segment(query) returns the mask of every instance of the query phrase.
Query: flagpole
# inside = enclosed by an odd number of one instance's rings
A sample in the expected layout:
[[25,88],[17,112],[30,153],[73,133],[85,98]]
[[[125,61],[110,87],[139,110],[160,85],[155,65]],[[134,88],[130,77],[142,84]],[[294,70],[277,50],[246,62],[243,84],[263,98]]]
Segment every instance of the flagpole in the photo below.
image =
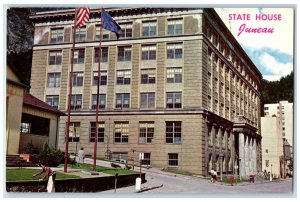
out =
[[102,57],[101,51],[102,33],[102,20],[103,8],[101,8],[100,26],[100,38],[98,54],[98,73],[97,88],[96,105],[96,124],[95,133],[94,150],[94,155],[93,170],[96,171],[96,164],[97,150],[98,132],[98,127],[99,105],[99,101],[100,79],[101,75],[100,73],[101,55]]
[[69,79],[69,87],[68,104],[68,117],[67,122],[66,139],[65,157],[64,166],[64,170],[65,174],[67,172],[68,154],[69,135],[70,129],[70,114],[72,90],[73,71],[74,57],[75,42],[76,28],[77,9],[76,7],[75,9],[74,27],[73,30],[73,41],[72,52],[71,67]]

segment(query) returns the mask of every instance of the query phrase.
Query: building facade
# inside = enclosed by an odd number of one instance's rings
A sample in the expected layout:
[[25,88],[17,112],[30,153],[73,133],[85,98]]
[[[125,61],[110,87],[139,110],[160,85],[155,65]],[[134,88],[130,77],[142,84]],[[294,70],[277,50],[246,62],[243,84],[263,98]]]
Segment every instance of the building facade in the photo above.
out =
[[265,116],[267,117],[261,117],[261,122],[262,128],[261,126],[262,142],[262,169],[273,176],[273,178],[279,177],[283,177],[284,172],[283,151],[283,142],[282,123],[279,117]]
[[[206,176],[211,168],[215,169],[220,173],[228,174],[237,173],[244,176],[251,172],[261,171],[260,104],[260,87],[262,77],[260,73],[213,9],[199,8],[117,8],[108,10],[112,16],[123,29],[119,41],[114,34],[104,30],[103,34],[100,81],[99,123],[97,155],[137,157],[139,152],[144,152],[143,165],[147,165],[185,170]],[[72,27],[74,20],[74,10],[37,13],[32,19],[35,24],[35,30],[31,84],[31,94],[55,106],[60,110],[67,112],[68,82],[71,63]],[[73,88],[71,100],[71,127],[69,142],[70,152],[75,152],[79,145],[84,147],[87,154],[92,154],[95,139],[96,83],[98,77],[97,70],[99,59],[97,53],[100,35],[99,24],[100,9],[92,9],[89,23],[83,28],[76,30],[76,42],[74,54],[74,63]],[[58,147],[64,151],[67,117],[60,117]]]
[[289,103],[288,101],[280,101],[279,103],[269,104],[265,104],[264,107],[264,116],[274,116],[274,115],[279,118],[282,124],[282,128],[283,138],[287,139],[288,142],[292,147],[293,145],[293,103]]
[[[279,103],[267,104],[264,105],[264,117],[262,117],[262,123],[263,119],[268,120],[267,118],[274,118],[278,119],[280,130],[273,134],[268,131],[270,130],[262,130],[263,144],[262,157],[263,155],[263,162],[262,160],[264,170],[268,170],[267,165],[270,155],[266,151],[270,150],[266,147],[273,144],[273,139],[281,138],[278,150],[279,152],[276,157],[277,161],[279,159],[280,164],[278,168],[280,168],[280,172],[278,176],[282,177],[286,175],[292,173],[288,165],[291,164],[293,157],[293,144],[294,136],[293,125],[294,127],[293,120],[293,103],[289,103],[288,101],[280,101]],[[269,127],[268,125],[263,127]],[[273,153],[274,156],[274,150]]]

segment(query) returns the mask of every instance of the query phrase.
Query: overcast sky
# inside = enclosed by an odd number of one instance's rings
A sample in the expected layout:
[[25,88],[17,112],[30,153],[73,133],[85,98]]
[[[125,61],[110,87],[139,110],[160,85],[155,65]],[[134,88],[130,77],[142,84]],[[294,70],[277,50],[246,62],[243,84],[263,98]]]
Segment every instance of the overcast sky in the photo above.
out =
[[[217,8],[215,9],[226,25],[231,31],[237,40],[242,46],[257,67],[261,72],[264,78],[268,80],[278,80],[280,77],[288,75],[293,69],[293,64],[294,26],[293,9],[289,8]],[[274,33],[242,33],[238,36],[239,31],[241,24],[245,24],[248,28],[274,28]],[[281,15],[281,21],[273,21],[269,20],[263,21],[255,19],[256,14],[274,14]],[[250,14],[250,20],[245,19],[239,20],[229,20],[229,14]]]

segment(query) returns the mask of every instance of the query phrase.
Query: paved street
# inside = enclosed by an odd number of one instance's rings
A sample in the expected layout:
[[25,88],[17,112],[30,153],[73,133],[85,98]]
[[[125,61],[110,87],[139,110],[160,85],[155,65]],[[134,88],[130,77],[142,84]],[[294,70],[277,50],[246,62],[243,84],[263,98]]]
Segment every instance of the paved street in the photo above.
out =
[[[157,187],[163,185],[162,187],[148,190],[141,193],[137,193],[134,186],[126,187],[117,189],[117,194],[170,194],[168,193],[177,194],[206,194],[209,196],[217,197],[219,196],[214,194],[219,194],[223,196],[229,194],[236,194],[236,198],[240,194],[247,195],[255,197],[266,196],[266,194],[272,194],[279,193],[283,196],[288,197],[292,195],[292,179],[288,178],[286,180],[276,181],[268,182],[270,181],[263,182],[247,183],[240,183],[234,186],[227,185],[229,184],[211,183],[205,179],[197,177],[193,177],[164,172],[157,168],[151,168],[149,169],[143,169],[141,171],[146,173],[146,177],[147,183],[142,184],[142,188],[148,188]],[[110,162],[97,160],[97,165],[100,165],[110,167]],[[115,190],[109,190],[100,193],[115,194]],[[93,163],[92,159],[86,158],[84,163]],[[134,170],[139,171],[138,166]]]
[[[261,183],[246,183],[240,184],[236,186],[231,186],[217,183],[215,184],[211,183],[207,180],[195,177],[178,176],[156,173],[146,172],[147,183],[142,184],[142,188],[146,188],[156,187],[163,184],[162,188],[157,188],[140,193],[136,193],[135,186],[133,186],[117,189],[117,193],[121,193],[150,194],[163,194],[167,193],[177,194],[175,193],[182,194],[186,193],[203,194],[252,194],[250,195],[256,194],[255,196],[260,196],[257,194],[273,193],[285,193],[288,197],[292,192],[292,179],[287,179],[283,181],[277,181]],[[114,190],[110,190],[101,193],[114,193]]]

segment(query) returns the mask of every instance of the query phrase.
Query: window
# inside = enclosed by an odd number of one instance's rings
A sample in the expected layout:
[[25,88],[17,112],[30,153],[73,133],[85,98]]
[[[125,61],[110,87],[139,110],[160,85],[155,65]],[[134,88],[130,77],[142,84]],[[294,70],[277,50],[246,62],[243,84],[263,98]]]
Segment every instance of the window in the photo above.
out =
[[152,140],[154,136],[154,122],[140,122],[139,125],[139,143],[142,144],[152,143]]
[[[100,71],[100,85],[107,85],[107,71]],[[93,73],[93,85],[96,86],[98,85],[98,73],[99,72],[95,71]]]
[[80,122],[70,122],[69,135],[69,142],[80,142]]
[[268,110],[270,108],[268,107],[264,107],[264,110]]
[[53,43],[58,43],[63,42],[64,28],[53,28],[55,29],[51,29],[51,37],[50,42]]
[[83,86],[83,72],[73,72],[73,86]]
[[[105,126],[104,122],[100,122],[99,124],[98,122],[98,137],[97,135],[98,139],[97,137],[98,141],[96,142],[104,142],[104,138]],[[95,142],[95,138],[96,126],[96,122],[91,122],[90,125],[90,142]]]
[[70,105],[71,110],[77,110],[81,109],[82,105],[82,95],[80,94],[75,94],[77,95],[72,95],[71,98],[71,107]]
[[265,160],[265,163],[266,167],[269,167],[269,160]]
[[56,50],[54,51],[50,51],[49,54],[49,65],[61,65],[62,61],[62,51],[60,50]]
[[117,85],[128,85],[130,84],[131,74],[131,70],[118,70],[117,73]]
[[268,149],[266,149],[265,152],[268,153]]
[[144,21],[142,24],[142,36],[154,36],[156,35],[156,31],[157,23],[156,21]]
[[[105,109],[106,103],[106,94],[99,94],[99,104],[98,102],[99,109]],[[94,94],[92,96],[92,109],[96,109],[97,103],[97,96],[98,95]]]
[[130,107],[130,94],[128,93],[117,93],[116,96],[116,106],[114,106],[118,109],[128,108],[127,109]]
[[142,69],[141,72],[141,84],[154,84],[156,79],[156,69]]
[[24,134],[30,134],[30,123],[21,123],[21,131],[20,132]]
[[182,83],[182,68],[180,67],[169,67],[171,68],[167,68],[167,83]]
[[118,47],[118,61],[131,61],[131,47]]
[[155,93],[153,92],[149,92],[147,93],[141,93],[140,96],[141,94],[140,108],[143,109],[155,108]]
[[60,73],[48,73],[48,80],[47,84],[49,84],[46,86],[51,87],[60,87]]
[[127,122],[116,122],[115,125],[115,135],[114,139],[115,143],[128,143],[129,126],[129,123]]
[[120,38],[131,38],[132,36],[132,23],[127,23],[125,24],[120,24],[121,29]]
[[74,51],[74,64],[82,64],[84,63],[85,55],[85,49],[78,49]]
[[[102,29],[102,38],[103,42],[105,40],[109,40],[110,37],[109,32],[108,30]],[[95,36],[95,40],[100,41],[100,25],[96,25]]]
[[181,143],[181,122],[179,121],[174,122],[168,121],[166,123],[166,143],[170,143],[179,144]]
[[172,167],[174,166],[175,167],[179,166],[178,165],[178,153],[168,153],[168,165]]
[[145,45],[143,46],[142,47],[142,60],[156,60],[156,45]]
[[[105,47],[101,48],[101,62],[104,63],[108,62],[108,47]],[[99,48],[95,48],[94,62],[97,63],[99,62],[99,56],[98,58],[99,54]]]
[[151,165],[150,160],[150,155],[151,157],[150,153],[144,153],[144,158],[145,159],[141,160],[141,164],[144,165]]
[[177,43],[173,44],[167,44],[167,59],[178,59],[182,58],[182,43]]
[[168,93],[167,94],[167,102],[166,107],[169,108],[181,108],[182,106],[182,93],[180,92],[170,92]]
[[20,131],[22,133],[32,134],[36,135],[49,136],[49,133],[50,119],[45,118],[37,116],[34,116],[29,114],[23,113],[22,115]]
[[169,35],[173,35],[182,34],[182,24],[183,20],[181,19],[171,19],[169,20],[168,21],[168,33]]
[[76,29],[75,41],[78,42],[85,41],[86,39],[86,27],[84,27],[86,26],[82,27],[78,29]]
[[59,104],[59,96],[57,95],[47,95],[46,98],[46,102],[47,104],[52,106],[56,108],[58,108]]

